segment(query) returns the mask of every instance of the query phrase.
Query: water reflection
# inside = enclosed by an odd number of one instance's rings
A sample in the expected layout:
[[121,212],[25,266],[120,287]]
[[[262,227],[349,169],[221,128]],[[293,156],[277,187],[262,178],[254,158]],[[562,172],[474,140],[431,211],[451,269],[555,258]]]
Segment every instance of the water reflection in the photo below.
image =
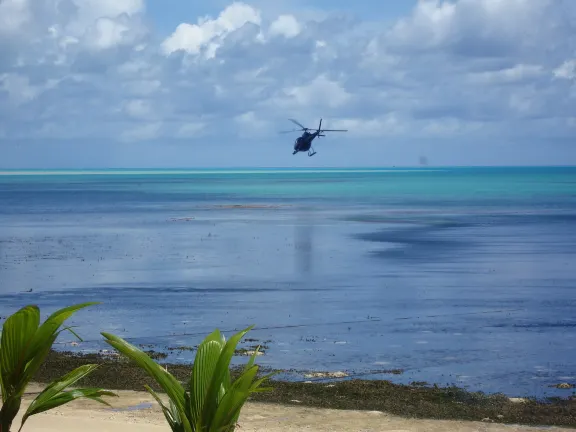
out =
[[306,206],[302,206],[299,210],[295,212],[295,238],[294,245],[296,268],[296,272],[302,276],[307,276],[311,274],[313,269],[314,237],[314,211],[312,207]]

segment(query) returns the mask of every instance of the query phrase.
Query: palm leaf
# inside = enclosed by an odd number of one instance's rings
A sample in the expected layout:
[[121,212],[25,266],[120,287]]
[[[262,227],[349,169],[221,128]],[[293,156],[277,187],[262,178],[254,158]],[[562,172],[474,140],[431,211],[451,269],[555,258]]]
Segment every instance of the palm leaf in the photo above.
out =
[[40,352],[44,351],[46,346],[46,340],[52,337],[57,336],[63,331],[67,330],[70,331],[81,340],[79,336],[68,327],[61,329],[62,324],[76,312],[79,310],[89,306],[99,304],[98,302],[88,302],[74,305],[60,309],[52,313],[36,331],[28,349],[27,354],[30,357],[36,356]]
[[193,366],[190,380],[189,389],[193,396],[190,400],[191,404],[191,413],[192,417],[191,421],[195,426],[197,430],[203,422],[202,414],[205,403],[214,403],[217,401],[207,400],[207,393],[215,369],[224,344],[222,335],[217,329],[205,338],[203,342],[199,345]]
[[146,390],[151,394],[160,406],[168,423],[172,431],[177,432],[183,432],[185,430],[178,412],[174,405],[170,400],[170,408],[166,407],[156,392],[151,388],[147,385],[145,385]]
[[33,304],[22,308],[6,320],[3,326],[0,344],[0,373],[2,377],[2,400],[4,404],[13,393],[19,393],[18,385],[21,379],[26,364],[27,358],[26,353],[38,328],[40,317],[39,308]]
[[36,398],[33,402],[33,406],[31,405],[24,414],[21,424],[21,429],[28,418],[33,415],[58,407],[77,399],[83,398],[90,399],[111,407],[111,405],[100,397],[105,396],[118,396],[115,393],[98,388],[82,388],[58,392],[50,397],[44,396],[41,401]]
[[219,431],[224,427],[233,425],[237,414],[246,401],[249,395],[249,390],[252,381],[255,377],[258,369],[257,365],[244,372],[232,385],[230,389],[222,399],[220,404],[215,412],[213,421],[211,426],[210,431]]
[[[279,372],[272,372],[257,380],[252,382],[248,391],[244,396],[244,403],[246,402],[251,393],[263,392],[273,390],[269,387],[260,387],[263,382]],[[235,414],[230,421],[231,424],[236,424],[238,420],[240,414],[240,410],[244,404],[241,404],[237,409]],[[254,368],[258,368],[256,365]]]
[[[19,362],[13,370],[13,376],[16,381],[11,382],[15,388],[19,388],[22,391],[16,393],[21,395],[29,382],[37,372],[52,348],[54,342],[62,331],[71,329],[67,328],[58,331],[66,319],[70,317],[77,311],[88,306],[98,304],[97,302],[89,302],[66,307],[56,311],[49,316],[42,325],[38,326],[40,315],[38,307],[33,305],[23,308],[13,316],[17,318],[16,322],[19,327],[27,328],[29,326],[28,319],[33,319],[35,329],[33,334],[21,334],[20,338],[26,338],[26,341],[20,347]],[[27,311],[32,311],[33,317],[30,318],[25,316]],[[4,353],[4,346],[1,351]]]
[[255,381],[258,369],[254,362],[259,349],[252,355],[241,374],[235,381],[231,382],[230,370],[229,366],[237,345],[241,339],[253,326],[234,334],[228,341],[217,328],[199,344],[186,390],[182,386],[175,378],[142,351],[118,337],[107,333],[102,333],[107,343],[129,358],[148,373],[159,385],[168,396],[170,403],[169,408],[150,387],[145,386],[159,404],[169,425],[173,432],[233,432],[241,410],[251,393],[268,389],[259,388],[262,382],[275,373],[273,373]]
[[[0,432],[8,432],[20,408],[23,394],[28,384],[36,374],[50,351],[55,340],[62,331],[69,330],[78,337],[70,328],[60,329],[64,321],[80,309],[98,303],[93,301],[63,308],[54,312],[40,326],[40,311],[36,305],[28,305],[22,308],[8,318],[3,325],[0,343],[0,385],[2,392],[2,407],[0,411]],[[29,416],[64,404],[78,398],[88,398],[104,403],[100,396],[115,394],[99,389],[83,389],[68,391],[62,391],[88,374],[95,368],[91,365],[87,365],[72,372],[50,384],[33,402],[24,415],[22,425]]]
[[[51,409],[81,397],[94,399],[104,395],[111,396],[116,396],[116,394],[98,388],[78,389],[66,392],[64,390],[73,385],[100,366],[93,364],[87,364],[79,367],[51,383],[34,399],[23,416],[22,425],[29,416]],[[108,403],[100,400],[104,404],[109,405]]]
[[185,391],[180,382],[164,369],[150,358],[147,354],[121,338],[108,333],[100,333],[106,338],[106,342],[123,354],[129,358],[145,371],[152,378],[156,381],[159,386],[163,389],[175,406],[182,420],[185,432],[191,432],[193,431],[186,415],[185,400]]
[[[219,357],[214,369],[214,373],[211,378],[206,397],[208,401],[216,400],[223,379],[229,371],[229,365],[235,351],[237,345],[240,340],[253,326],[251,326],[246,329],[239,332],[232,336],[226,343]],[[217,403],[205,403],[201,415],[201,419],[213,419],[217,408]]]

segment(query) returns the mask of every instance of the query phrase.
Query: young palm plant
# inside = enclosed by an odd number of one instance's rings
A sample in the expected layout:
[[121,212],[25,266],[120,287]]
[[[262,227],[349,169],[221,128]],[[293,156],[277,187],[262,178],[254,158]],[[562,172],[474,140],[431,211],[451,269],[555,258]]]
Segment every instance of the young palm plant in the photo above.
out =
[[[0,345],[0,388],[2,395],[2,406],[0,410],[0,432],[10,432],[12,424],[20,409],[23,395],[28,385],[38,371],[50,351],[54,341],[62,331],[68,330],[81,340],[79,336],[69,328],[60,328],[64,322],[78,310],[96,303],[83,303],[58,310],[48,317],[45,322],[40,325],[40,312],[38,307],[34,305],[25,306],[6,319],[2,329]],[[100,397],[105,396],[116,396],[116,394],[96,388],[65,390],[96,369],[97,365],[88,364],[80,367],[49,384],[32,402],[27,409],[22,418],[19,430],[23,427],[27,419],[31,416],[58,407],[78,398],[87,398],[109,405]]]
[[174,432],[234,432],[240,412],[251,393],[270,390],[259,386],[274,373],[269,374],[259,379],[255,379],[258,371],[258,366],[254,364],[258,349],[251,357],[238,378],[233,383],[230,374],[229,364],[239,341],[253,326],[234,334],[228,342],[218,329],[208,335],[199,346],[188,382],[183,386],[176,378],[155,362],[145,353],[119,337],[106,333],[102,333],[108,343],[147,372],[168,396],[169,406],[165,405],[157,394],[149,386],[145,386],[161,407],[167,421]]

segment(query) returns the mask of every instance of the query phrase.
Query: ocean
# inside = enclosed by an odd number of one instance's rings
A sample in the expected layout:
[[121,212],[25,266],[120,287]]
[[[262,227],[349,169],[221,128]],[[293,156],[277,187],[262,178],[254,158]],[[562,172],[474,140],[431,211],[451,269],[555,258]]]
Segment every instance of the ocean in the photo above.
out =
[[[89,300],[103,303],[78,312],[70,322],[85,341],[75,346],[73,336],[63,334],[55,345],[59,350],[89,352],[110,348],[101,342],[100,331],[112,332],[144,347],[166,352],[168,362],[190,362],[196,352],[181,348],[193,346],[216,327],[227,334],[254,325],[242,347],[263,344],[265,353],[257,359],[258,364],[287,370],[285,379],[306,380],[301,371],[344,371],[352,377],[407,383],[421,381],[513,396],[568,396],[573,391],[557,389],[554,384],[576,381],[576,167],[557,167],[335,169],[8,171],[0,172],[0,317],[4,318],[26,304],[39,304],[44,317],[57,308]],[[235,362],[244,363],[248,357],[237,356]]]

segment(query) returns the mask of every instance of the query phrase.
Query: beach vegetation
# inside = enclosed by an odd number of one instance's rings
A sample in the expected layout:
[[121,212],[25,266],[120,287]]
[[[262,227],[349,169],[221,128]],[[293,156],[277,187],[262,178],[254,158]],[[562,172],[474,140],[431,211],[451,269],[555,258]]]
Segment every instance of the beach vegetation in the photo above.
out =
[[258,347],[254,352],[235,380],[231,379],[230,363],[238,343],[253,326],[251,326],[231,336],[228,341],[218,329],[209,334],[198,347],[189,377],[182,383],[144,352],[121,338],[107,333],[102,333],[108,343],[145,371],[168,396],[168,404],[164,403],[156,392],[150,386],[145,385],[146,390],[153,396],[160,406],[169,425],[174,432],[234,432],[241,410],[252,393],[271,390],[260,385],[274,373],[257,378],[258,368],[254,361],[258,353]]
[[[95,304],[91,302],[65,307],[54,312],[40,325],[40,308],[35,305],[27,305],[8,317],[3,324],[0,339],[0,387],[3,405],[0,409],[0,432],[10,432],[13,422],[20,410],[23,397],[28,386],[44,362],[51,350],[54,342],[62,331],[71,331],[79,340],[83,340],[69,327],[62,327],[65,321],[80,309]],[[99,388],[83,388],[69,389],[100,366],[96,364],[86,364],[75,369],[47,385],[30,403],[21,420],[20,431],[30,416],[56,408],[77,399],[85,398],[109,405],[102,396],[116,396],[116,394]]]

